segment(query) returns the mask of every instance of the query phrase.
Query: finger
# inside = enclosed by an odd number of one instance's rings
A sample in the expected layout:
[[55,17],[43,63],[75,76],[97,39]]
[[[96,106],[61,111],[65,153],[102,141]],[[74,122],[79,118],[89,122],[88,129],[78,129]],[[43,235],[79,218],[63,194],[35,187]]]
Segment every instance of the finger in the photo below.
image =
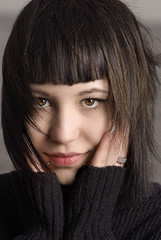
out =
[[94,156],[90,165],[92,166],[99,167],[105,167],[106,165],[107,158],[109,149],[110,143],[111,140],[113,135],[108,130],[103,136],[101,140],[97,150]]
[[106,166],[107,165],[123,166],[122,167],[125,165],[117,162],[119,156],[120,157],[126,158],[127,156],[129,140],[129,128],[128,128],[123,132],[125,133],[121,133],[121,131],[117,128],[115,132],[114,136],[110,144],[109,152],[108,153]]

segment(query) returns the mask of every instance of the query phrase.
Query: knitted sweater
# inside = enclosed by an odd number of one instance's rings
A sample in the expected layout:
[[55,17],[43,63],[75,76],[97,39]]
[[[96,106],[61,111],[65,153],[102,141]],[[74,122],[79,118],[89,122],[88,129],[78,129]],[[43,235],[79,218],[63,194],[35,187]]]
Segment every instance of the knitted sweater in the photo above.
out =
[[117,239],[124,240],[157,240],[161,239],[161,188],[159,184],[154,184],[155,191],[148,199],[144,199],[137,204],[137,206],[129,211],[122,211],[117,206],[117,201],[123,182],[126,169],[119,167],[107,167],[103,168],[87,167],[83,167],[77,174],[74,184],[68,187],[61,186],[55,174],[56,173],[35,173],[31,175],[24,171],[15,171],[10,173],[4,174],[0,176],[0,240],[8,240],[12,239],[17,240],[58,240],[86,240],[100,240],[113,240]]

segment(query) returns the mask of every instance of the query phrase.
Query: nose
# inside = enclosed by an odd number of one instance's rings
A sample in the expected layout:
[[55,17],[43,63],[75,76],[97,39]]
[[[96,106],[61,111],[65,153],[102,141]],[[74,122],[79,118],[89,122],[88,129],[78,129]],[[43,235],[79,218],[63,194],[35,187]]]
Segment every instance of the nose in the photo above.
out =
[[71,112],[69,108],[65,110],[58,113],[53,116],[52,121],[50,125],[51,126],[50,128],[49,135],[51,140],[58,143],[65,144],[75,141],[79,138],[80,132],[80,122],[78,118],[77,114]]

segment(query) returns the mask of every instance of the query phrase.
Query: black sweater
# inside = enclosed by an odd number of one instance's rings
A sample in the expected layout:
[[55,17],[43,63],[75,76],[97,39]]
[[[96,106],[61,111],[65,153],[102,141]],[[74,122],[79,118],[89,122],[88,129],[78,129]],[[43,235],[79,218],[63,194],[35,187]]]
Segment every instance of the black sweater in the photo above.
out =
[[56,176],[54,173],[35,173],[31,176],[26,172],[20,171],[16,171],[6,174],[0,175],[0,240],[20,239],[23,240],[48,240],[57,239],[88,240],[92,239],[113,240],[117,239],[126,240],[161,240],[161,188],[159,184],[154,184],[155,191],[148,199],[144,199],[129,211],[122,211],[118,206],[117,202],[120,190],[122,186],[126,170],[120,167],[108,167],[104,168],[84,167],[78,173],[75,181],[73,185],[68,187],[64,187],[60,185]]

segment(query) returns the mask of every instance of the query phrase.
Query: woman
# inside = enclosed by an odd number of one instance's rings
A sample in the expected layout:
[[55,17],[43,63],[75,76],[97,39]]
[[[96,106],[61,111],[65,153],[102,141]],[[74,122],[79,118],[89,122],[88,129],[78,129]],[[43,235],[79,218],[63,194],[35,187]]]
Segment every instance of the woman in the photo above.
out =
[[149,177],[151,170],[149,154],[156,155],[153,134],[153,113],[157,84],[156,63],[150,49],[145,40],[144,29],[126,5],[117,0],[87,0],[83,1],[75,0],[35,0],[27,4],[18,17],[14,25],[4,53],[3,64],[2,111],[2,124],[5,142],[9,155],[17,170],[0,176],[0,239],[111,239],[147,239],[161,239],[161,189],[159,184],[150,183]]

